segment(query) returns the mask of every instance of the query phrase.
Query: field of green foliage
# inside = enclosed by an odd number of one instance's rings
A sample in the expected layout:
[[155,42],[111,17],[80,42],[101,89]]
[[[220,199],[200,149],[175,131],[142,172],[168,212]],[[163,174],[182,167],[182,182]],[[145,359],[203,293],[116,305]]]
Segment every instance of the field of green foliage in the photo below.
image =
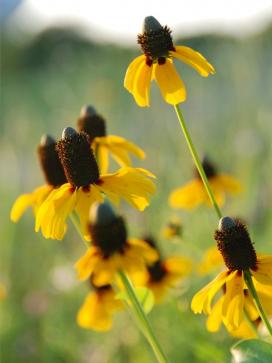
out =
[[[49,133],[58,138],[65,126],[75,126],[81,106],[92,103],[108,122],[108,133],[123,136],[135,142],[145,150],[147,156],[143,163],[135,159],[135,165],[145,167],[157,175],[157,194],[152,198],[150,207],[141,213],[121,204],[120,213],[126,217],[130,235],[138,238],[149,233],[156,237],[165,255],[180,254],[192,257],[197,264],[206,248],[213,244],[213,232],[218,224],[212,209],[201,207],[191,212],[171,210],[167,201],[170,191],[192,178],[192,162],[173,110],[162,99],[157,88],[152,86],[151,108],[140,109],[122,85],[128,63],[139,53],[132,43],[130,49],[109,44],[98,44],[87,41],[70,29],[51,29],[32,39],[13,39],[4,33],[2,44],[0,147],[1,166],[0,181],[0,227],[1,245],[0,281],[8,291],[0,307],[1,320],[0,339],[2,343],[0,354],[1,362],[51,363],[56,362],[125,363],[152,362],[152,352],[127,312],[121,312],[116,317],[112,331],[100,334],[77,327],[75,316],[88,290],[87,286],[77,281],[73,265],[86,249],[72,228],[63,241],[46,240],[34,231],[34,220],[30,209],[15,226],[8,218],[13,201],[20,193],[32,191],[35,187],[44,184],[36,156],[36,148],[42,134]],[[247,222],[257,250],[271,253],[272,245],[271,205],[272,193],[271,184],[272,86],[272,31],[268,29],[264,33],[240,40],[222,36],[210,35],[177,40],[177,44],[189,45],[206,56],[216,68],[217,73],[207,79],[202,78],[193,70],[183,64],[176,65],[187,87],[188,99],[181,107],[200,154],[207,154],[220,170],[236,176],[243,185],[243,191],[237,198],[229,198],[223,210],[225,214],[237,215]],[[236,342],[223,328],[217,335],[206,332],[204,316],[194,315],[190,309],[191,297],[214,276],[200,277],[195,272],[161,305],[155,306],[149,316],[159,339],[173,362],[210,363],[231,362],[230,347]],[[173,215],[181,217],[183,228],[182,238],[169,241],[163,240],[160,231]],[[117,165],[113,163],[110,170],[117,170]]]

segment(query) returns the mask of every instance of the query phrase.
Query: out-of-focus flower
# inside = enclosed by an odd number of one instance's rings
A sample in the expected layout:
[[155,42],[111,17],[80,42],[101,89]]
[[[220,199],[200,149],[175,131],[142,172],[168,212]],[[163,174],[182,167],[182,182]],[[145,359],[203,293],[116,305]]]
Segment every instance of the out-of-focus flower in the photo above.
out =
[[205,275],[215,271],[216,270],[220,268],[224,267],[224,261],[222,256],[220,252],[216,246],[213,246],[206,250],[201,261],[198,263],[197,268],[197,272],[201,275]]
[[180,219],[177,217],[173,217],[162,230],[162,237],[166,239],[172,239],[175,237],[181,237],[182,233],[182,225]]
[[155,193],[155,185],[149,178],[155,176],[145,169],[126,167],[119,169],[116,173],[112,174],[100,175],[97,163],[90,146],[88,135],[84,132],[78,133],[72,128],[66,128],[63,132],[62,139],[57,142],[57,149],[68,183],[62,185],[59,189],[53,190],[41,206],[36,217],[36,224],[35,229],[37,232],[41,228],[42,234],[46,238],[62,239],[67,229],[66,218],[75,210],[80,220],[82,232],[86,239],[89,239],[89,234],[87,230],[87,225],[90,206],[95,202],[103,202],[105,194],[114,204],[118,204],[121,198],[125,200],[135,208],[142,211],[148,206],[150,195]]
[[[201,204],[205,204],[211,206],[211,203],[200,176],[197,170],[195,170],[196,177],[192,180],[183,186],[174,190],[169,197],[169,202],[170,206],[174,208],[178,208],[191,209],[196,207]],[[238,194],[241,190],[241,186],[239,182],[233,177],[229,175],[217,173],[217,172],[213,164],[206,158],[203,159],[202,165],[208,179],[216,200],[219,206],[223,205],[225,201],[225,196],[227,193],[232,194]]]
[[151,264],[148,265],[148,279],[146,285],[149,289],[153,292],[156,304],[162,301],[169,290],[170,289],[176,286],[191,272],[192,266],[192,262],[187,258],[179,256],[174,256],[163,258],[160,254],[156,243],[152,237],[144,238],[144,239],[149,245],[157,250],[159,255],[159,259]]
[[78,120],[78,129],[87,133],[90,138],[91,145],[98,162],[100,173],[102,174],[108,172],[109,160],[109,154],[121,166],[131,166],[131,162],[130,153],[141,159],[145,159],[145,154],[143,150],[133,143],[120,136],[112,135],[107,135],[106,130],[106,122],[104,118],[96,112],[96,110],[91,106],[86,106],[82,108],[80,116]]
[[43,135],[41,139],[40,144],[38,147],[38,153],[40,164],[47,184],[41,186],[37,188],[31,193],[27,194],[23,194],[17,198],[12,208],[11,212],[10,217],[13,222],[17,222],[28,207],[32,207],[35,215],[36,215],[39,208],[44,201],[48,196],[52,190],[57,190],[59,187],[67,182],[64,171],[56,151],[56,142],[51,136],[47,135]]
[[136,102],[139,106],[144,107],[149,106],[149,98],[151,81],[155,80],[159,87],[164,100],[169,103],[175,105],[186,100],[186,89],[176,70],[173,62],[173,58],[180,60],[194,68],[201,76],[206,77],[210,74],[215,74],[214,68],[201,54],[186,46],[175,46],[172,41],[171,30],[166,26],[163,27],[153,16],[149,16],[144,19],[143,29],[143,33],[138,35],[138,43],[141,47],[144,54],[134,59],[130,64],[127,70],[124,81],[124,87],[133,95]]
[[127,273],[135,283],[140,285],[146,282],[147,276],[146,263],[152,263],[158,259],[158,253],[143,240],[128,238],[126,229],[124,219],[115,215],[109,204],[103,204],[96,204],[91,208],[90,217],[90,221],[88,225],[89,230],[92,241],[92,245],[76,264],[76,268],[79,280],[85,280],[91,276],[94,284],[98,287],[112,283],[117,276],[119,271],[121,270]]
[[[246,228],[241,222],[228,217],[223,217],[219,223],[219,228],[215,233],[215,238],[218,248],[221,253],[228,270],[221,272],[217,277],[194,296],[191,306],[194,313],[204,313],[209,315],[207,326],[210,331],[217,331],[222,320],[228,331],[233,332],[237,331],[245,320],[244,316],[245,312],[249,315],[250,319],[254,321],[258,319],[259,315],[256,316],[256,309],[251,298],[249,289],[247,291],[244,274],[248,272],[252,275],[252,280],[261,302],[266,307],[268,300],[271,306],[272,292],[272,256],[268,256],[256,255],[256,253]],[[211,304],[213,299],[221,289],[222,295],[212,308]]]

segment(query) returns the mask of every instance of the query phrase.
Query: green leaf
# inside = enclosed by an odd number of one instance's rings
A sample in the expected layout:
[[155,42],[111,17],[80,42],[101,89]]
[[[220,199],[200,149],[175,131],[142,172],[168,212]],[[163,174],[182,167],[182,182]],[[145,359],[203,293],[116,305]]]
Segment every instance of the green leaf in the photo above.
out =
[[231,352],[233,357],[233,363],[268,363],[272,362],[272,344],[256,339],[252,339],[250,340],[242,340],[237,343],[231,348]]
[[[136,293],[137,298],[141,304],[142,307],[146,314],[148,314],[152,309],[154,305],[154,296],[152,292],[152,291],[145,287],[135,287],[134,289],[135,295]],[[131,304],[128,294],[125,290],[116,294],[116,298],[122,300],[126,301],[130,306]]]

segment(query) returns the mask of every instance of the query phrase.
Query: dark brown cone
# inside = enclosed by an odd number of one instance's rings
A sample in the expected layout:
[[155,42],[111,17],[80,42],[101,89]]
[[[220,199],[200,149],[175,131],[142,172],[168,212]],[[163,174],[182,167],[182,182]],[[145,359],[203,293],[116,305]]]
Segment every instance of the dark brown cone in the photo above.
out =
[[243,224],[238,220],[234,220],[235,224],[233,227],[228,228],[224,228],[220,230],[216,230],[214,237],[217,243],[217,246],[221,254],[228,269],[232,271],[237,270],[241,271],[251,269],[255,270],[257,263],[257,256],[248,232],[244,224]]
[[78,129],[79,131],[83,131],[87,133],[90,139],[90,143],[92,143],[95,137],[101,137],[106,136],[106,123],[103,117],[97,114],[90,115],[86,114],[84,115],[79,117],[77,123]]
[[94,245],[100,249],[102,253],[104,258],[108,258],[113,254],[117,252],[124,253],[124,251],[127,246],[127,233],[125,223],[123,217],[117,217],[109,223],[105,225],[105,224],[101,225],[96,223],[92,224],[91,222],[89,225],[89,230],[91,237],[93,245]]
[[149,281],[154,282],[158,282],[162,280],[167,272],[161,260],[157,260],[153,265],[149,266],[148,267],[149,277]]
[[44,145],[40,144],[37,149],[38,156],[41,168],[43,172],[46,182],[50,185],[57,187],[61,186],[63,184],[68,183],[61,163],[59,159],[58,154],[56,150],[56,142],[52,142]]
[[[206,175],[208,179],[213,177],[217,175],[217,172],[215,166],[205,157],[202,162],[202,166]],[[197,169],[195,167],[194,173],[196,178],[197,178],[201,180],[201,177]]]
[[57,142],[57,151],[60,159],[63,166],[66,177],[68,181],[72,186],[77,187],[87,187],[91,184],[98,182],[99,178],[99,171],[97,163],[91,148],[89,138],[87,134],[83,132],[80,132],[68,137],[63,138]]

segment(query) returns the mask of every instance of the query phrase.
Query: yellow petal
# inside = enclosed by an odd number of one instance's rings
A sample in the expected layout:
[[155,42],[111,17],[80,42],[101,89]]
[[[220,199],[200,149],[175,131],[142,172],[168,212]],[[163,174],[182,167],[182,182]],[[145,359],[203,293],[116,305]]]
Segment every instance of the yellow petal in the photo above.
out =
[[153,182],[147,176],[153,177],[153,174],[144,169],[140,168],[133,168],[127,167],[119,169],[116,173],[107,175],[101,176],[99,184],[97,188],[108,196],[113,203],[118,203],[120,198],[126,199],[125,200],[137,209],[142,211],[149,205],[149,201],[150,195],[155,194],[155,186]]
[[192,261],[189,259],[184,257],[178,256],[171,256],[173,257],[168,257],[164,262],[165,269],[171,274],[175,275],[182,276],[186,275],[190,273],[192,269]]
[[135,81],[135,77],[140,65],[144,62],[145,62],[145,55],[141,55],[141,56],[136,57],[130,64],[126,72],[125,78],[124,81],[124,87],[131,93],[133,93],[133,85]]
[[224,300],[222,310],[223,321],[227,328],[232,330],[238,328],[241,323],[243,319],[244,299],[244,294],[243,290],[244,286],[243,273],[236,270],[231,273],[228,277],[226,281],[226,291],[224,296]]
[[240,192],[241,192],[242,188],[240,182],[236,179],[233,177],[229,175],[220,174],[216,176],[216,177],[223,190],[232,194],[236,194]]
[[194,296],[191,305],[191,307],[194,313],[201,313],[202,311],[207,314],[211,314],[211,301],[215,295],[225,283],[228,276],[228,271],[224,271],[219,274],[214,280],[207,285]]
[[152,66],[148,66],[144,60],[139,66],[134,78],[132,93],[137,104],[141,107],[145,107],[149,106],[149,101],[150,87],[152,72]]
[[240,325],[237,329],[233,330],[229,330],[229,333],[234,337],[242,339],[248,339],[257,338],[257,335],[250,325],[248,323],[245,319],[244,321],[242,321]]
[[222,305],[224,300],[224,296],[221,296],[212,308],[211,312],[208,318],[207,319],[206,326],[208,331],[211,332],[217,332],[219,329],[222,322]]
[[258,256],[257,259],[257,266],[256,270],[251,270],[251,272],[255,279],[260,283],[266,285],[272,285],[272,256],[268,256],[264,255],[262,256]]
[[76,262],[75,267],[77,271],[78,279],[80,280],[84,280],[88,278],[92,273],[96,265],[101,257],[99,253],[95,247],[91,246],[81,258]]
[[203,55],[196,51],[188,47],[184,46],[175,46],[175,51],[171,51],[170,54],[174,57],[180,60],[194,68],[199,74],[205,77],[206,77],[210,74],[214,74],[215,70],[213,66],[205,59]]
[[[109,151],[107,147],[102,144],[102,145],[97,142],[97,160],[99,168],[100,174],[104,174],[107,173],[109,166]],[[95,142],[97,138],[95,138]]]
[[203,185],[202,181],[198,179],[194,179],[183,186],[174,190],[170,195],[169,198],[169,203],[171,207],[175,208],[179,208],[190,209],[195,207],[204,202],[206,198],[206,192]]
[[224,261],[222,256],[217,247],[213,246],[206,251],[201,262],[197,264],[197,271],[200,275],[204,275],[207,274],[224,265]]
[[127,242],[130,246],[131,247],[130,249],[131,253],[142,258],[146,263],[155,262],[159,257],[158,252],[147,243],[145,241],[133,238],[129,238]]
[[35,228],[36,232],[41,228],[42,233],[45,238],[51,238],[61,240],[66,232],[67,228],[66,220],[69,215],[73,210],[76,203],[77,193],[72,189],[70,184],[66,183],[59,188],[51,192],[48,197],[45,201],[41,206],[38,212],[36,219],[36,223]]
[[166,58],[166,62],[162,66],[157,63],[154,65],[154,77],[157,82],[163,97],[167,103],[175,105],[186,100],[186,89],[175,68],[172,61]]

